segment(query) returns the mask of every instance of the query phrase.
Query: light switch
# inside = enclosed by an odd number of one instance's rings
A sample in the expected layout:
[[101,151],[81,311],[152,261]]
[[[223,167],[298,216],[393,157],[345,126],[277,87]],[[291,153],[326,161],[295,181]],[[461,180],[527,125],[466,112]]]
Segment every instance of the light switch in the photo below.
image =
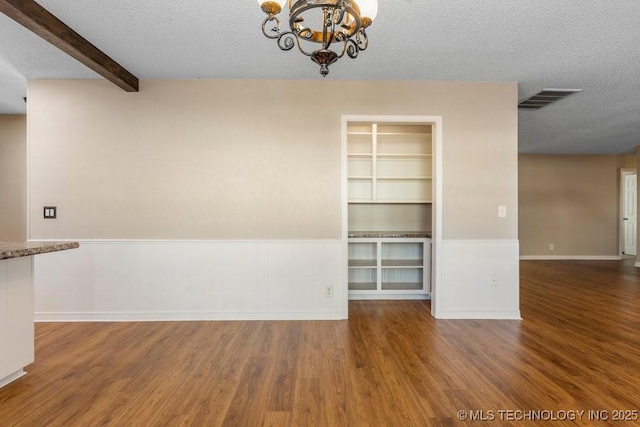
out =
[[506,217],[506,206],[504,205],[499,205],[498,208],[498,216],[502,218]]
[[57,215],[57,207],[55,206],[45,206],[44,209],[44,218],[47,219],[56,219]]

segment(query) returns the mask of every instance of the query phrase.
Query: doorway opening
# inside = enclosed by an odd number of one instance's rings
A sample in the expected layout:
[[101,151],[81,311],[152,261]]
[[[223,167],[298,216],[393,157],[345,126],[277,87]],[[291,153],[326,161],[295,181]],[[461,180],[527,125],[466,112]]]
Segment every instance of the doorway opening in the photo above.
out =
[[431,299],[431,314],[437,317],[438,307],[440,249],[442,237],[442,118],[438,116],[342,116],[342,235],[344,259],[343,285],[344,310],[348,317],[348,299]]

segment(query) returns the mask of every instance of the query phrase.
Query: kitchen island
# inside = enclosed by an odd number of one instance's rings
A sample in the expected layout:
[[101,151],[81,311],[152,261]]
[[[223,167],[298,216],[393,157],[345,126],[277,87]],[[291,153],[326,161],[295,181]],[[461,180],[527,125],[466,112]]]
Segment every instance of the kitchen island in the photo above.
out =
[[79,244],[75,242],[6,242],[0,241],[0,388],[25,374],[24,367],[34,361],[34,299],[33,256],[46,253],[78,248]]

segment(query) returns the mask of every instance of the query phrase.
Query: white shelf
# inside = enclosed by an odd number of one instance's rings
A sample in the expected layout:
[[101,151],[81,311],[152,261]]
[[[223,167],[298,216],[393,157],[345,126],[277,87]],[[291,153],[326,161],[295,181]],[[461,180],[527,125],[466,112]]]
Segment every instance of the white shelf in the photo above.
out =
[[407,260],[391,259],[383,259],[381,262],[381,267],[384,268],[422,268],[424,264],[423,259],[411,259]]
[[431,132],[377,132],[377,135],[392,135],[411,136],[415,135],[418,136],[432,136]]
[[[376,203],[385,204],[414,204],[418,203],[423,204],[431,204],[433,200],[429,199],[410,199],[412,200],[405,199],[390,199],[378,198]],[[358,200],[349,200],[349,203],[371,203],[371,200],[363,199]]]
[[433,178],[429,176],[378,176],[377,179],[380,180],[430,180]]
[[348,265],[349,263],[349,268],[373,268],[377,267],[377,260],[375,259],[364,259],[366,260],[358,259],[352,260],[350,259]]
[[377,156],[379,158],[412,158],[427,159],[432,157],[432,154],[420,154],[398,153],[379,153],[378,151]]
[[372,132],[360,132],[350,131],[346,133],[349,135],[372,135]]
[[401,290],[406,291],[410,290],[417,291],[422,291],[423,284],[414,282],[382,282],[382,291],[396,291]]
[[348,157],[362,157],[366,158],[374,156],[373,155],[373,153],[348,153]]
[[[349,202],[351,204],[372,204],[371,199],[350,199]],[[393,202],[388,202],[391,203],[395,203]],[[410,203],[415,203],[413,202],[412,202]]]
[[377,290],[377,283],[375,282],[349,282],[349,289],[353,291],[373,291]]

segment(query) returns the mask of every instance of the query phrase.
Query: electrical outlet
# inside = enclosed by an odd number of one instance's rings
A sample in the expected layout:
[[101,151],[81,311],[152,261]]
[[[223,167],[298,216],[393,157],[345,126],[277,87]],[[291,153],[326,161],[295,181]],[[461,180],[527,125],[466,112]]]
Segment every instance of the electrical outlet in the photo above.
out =
[[506,205],[499,205],[498,208],[498,216],[502,218],[504,218],[507,216],[506,209]]
[[493,287],[498,287],[498,278],[496,276],[492,276],[490,279],[490,286]]
[[549,246],[549,250],[553,251],[555,248],[554,244],[552,242]]
[[331,285],[327,285],[325,291],[325,297],[329,297],[327,298],[333,297],[333,286]]

